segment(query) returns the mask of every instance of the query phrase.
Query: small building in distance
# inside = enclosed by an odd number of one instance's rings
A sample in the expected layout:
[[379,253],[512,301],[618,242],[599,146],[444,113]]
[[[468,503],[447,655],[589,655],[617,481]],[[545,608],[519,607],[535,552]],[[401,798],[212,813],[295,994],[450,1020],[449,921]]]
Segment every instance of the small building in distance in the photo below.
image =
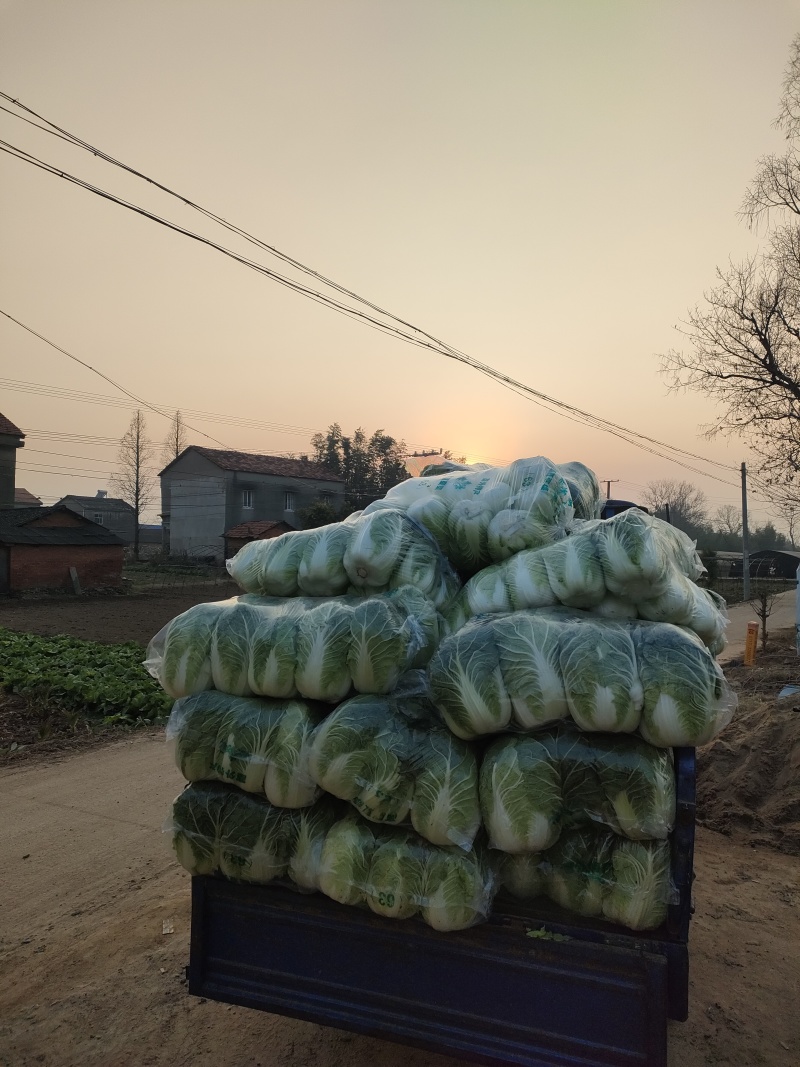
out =
[[11,508],[0,509],[0,594],[5,595],[33,590],[74,591],[73,569],[81,590],[121,587],[124,543],[117,535],[63,505],[49,507]]
[[38,507],[42,506],[42,500],[31,493],[26,489],[22,487],[15,487],[14,494],[14,507]]
[[105,528],[119,537],[127,544],[133,544],[136,525],[135,508],[120,498],[109,497],[106,491],[100,489],[95,496],[68,495],[61,498],[56,504],[65,506],[76,513]]
[[225,559],[231,559],[245,545],[255,540],[270,539],[295,529],[284,521],[266,520],[260,520],[241,523],[227,531],[224,536],[225,548]]
[[345,481],[322,465],[304,458],[296,459],[190,446],[160,472],[165,550],[173,557],[211,558],[221,562],[225,556],[224,533],[241,524],[258,521],[281,522],[292,530],[301,527],[300,513],[317,501],[329,502],[338,515],[344,508]]
[[[749,554],[749,572],[751,578],[771,578],[794,579],[800,566],[800,552],[785,550],[760,550]],[[743,577],[743,563],[741,555],[738,561],[732,565],[730,571],[730,577]]]

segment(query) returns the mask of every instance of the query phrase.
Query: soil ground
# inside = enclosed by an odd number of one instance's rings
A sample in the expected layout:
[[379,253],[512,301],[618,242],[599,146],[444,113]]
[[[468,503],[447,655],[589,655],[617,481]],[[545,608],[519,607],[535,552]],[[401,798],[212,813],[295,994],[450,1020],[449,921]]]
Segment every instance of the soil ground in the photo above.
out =
[[[3,869],[0,892],[0,1067],[150,1067],[259,1067],[454,1067],[459,1061],[310,1024],[193,998],[187,995],[183,971],[188,958],[189,880],[173,859],[159,828],[182,782],[158,731],[140,733],[75,739],[76,750],[46,740],[16,764],[0,770],[0,798]],[[800,701],[776,699],[781,687],[799,681],[791,631],[774,637],[773,659],[760,658],[755,672],[733,664],[725,670],[742,695],[739,713],[722,737],[700,753],[698,833],[695,862],[695,911],[691,932],[690,1018],[670,1025],[670,1067],[708,1067],[712,1065],[798,1067],[800,1059],[800,871],[795,830],[800,750]],[[8,602],[0,606],[0,626],[43,634],[64,633],[96,640],[146,642],[164,623],[197,600],[185,589],[179,596]]]

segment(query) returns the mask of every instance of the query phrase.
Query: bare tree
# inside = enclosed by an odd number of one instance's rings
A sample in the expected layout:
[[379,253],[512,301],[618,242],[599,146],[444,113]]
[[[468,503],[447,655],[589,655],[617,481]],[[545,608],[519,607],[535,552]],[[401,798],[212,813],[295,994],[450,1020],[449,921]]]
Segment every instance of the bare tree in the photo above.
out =
[[717,282],[679,329],[689,344],[688,350],[672,350],[662,358],[662,369],[674,388],[699,389],[718,404],[719,418],[705,429],[707,436],[738,435],[748,441],[757,459],[760,488],[775,497],[800,483],[800,34],[794,39],[776,126],[787,136],[787,151],[763,157],[743,201],[741,215],[751,227],[766,226],[767,236],[764,249],[744,262],[717,270]]
[[171,422],[169,429],[162,445],[161,456],[163,463],[169,464],[183,452],[188,445],[188,441],[184,422],[180,411],[177,410]]
[[135,525],[133,551],[135,559],[139,560],[139,529],[142,513],[152,499],[155,486],[155,475],[150,467],[155,451],[154,445],[147,435],[145,419],[141,411],[137,410],[132,419],[126,432],[121,440],[118,455],[120,470],[112,476],[110,481],[122,498],[133,507],[135,514]]
[[760,621],[761,641],[761,645],[762,651],[766,650],[768,639],[767,621],[774,609],[778,594],[776,590],[771,591],[767,588],[762,588],[756,591],[756,595],[749,601]]
[[713,526],[719,532],[733,536],[737,536],[741,534],[742,530],[742,523],[741,510],[732,505],[725,505],[716,509],[713,519]]
[[695,536],[707,524],[707,499],[703,491],[685,481],[678,481],[667,479],[660,479],[647,484],[644,494],[645,502],[658,517],[667,518],[674,525]]

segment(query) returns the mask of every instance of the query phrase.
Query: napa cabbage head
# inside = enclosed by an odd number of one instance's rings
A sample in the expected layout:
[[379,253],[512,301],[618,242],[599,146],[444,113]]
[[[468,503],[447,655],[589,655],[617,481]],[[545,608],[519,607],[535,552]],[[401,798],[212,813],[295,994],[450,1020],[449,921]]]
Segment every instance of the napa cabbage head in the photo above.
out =
[[303,601],[291,600],[270,609],[265,604],[250,635],[250,650],[248,670],[248,687],[254,694],[279,698],[288,698],[298,695],[295,683],[297,629]]
[[422,918],[429,925],[438,931],[453,931],[467,928],[486,918],[489,914],[497,887],[497,880],[483,850],[476,848],[469,852],[431,847],[428,851],[424,874]]
[[575,534],[539,551],[552,592],[560,603],[570,607],[591,609],[600,604],[606,593],[604,574],[592,537],[584,534]]
[[558,759],[554,758],[532,737],[507,736],[494,741],[487,750],[482,761],[479,784],[481,811],[491,847],[510,853],[537,852],[547,849],[557,840],[561,830],[562,802]]
[[517,899],[528,900],[546,894],[546,869],[542,858],[548,854],[530,853],[504,854],[501,858],[499,866],[499,879],[502,887]]
[[207,875],[215,873],[219,868],[219,828],[227,794],[210,783],[200,783],[187,787],[173,802],[171,817],[167,824],[171,834],[172,845],[180,864],[192,875]]
[[337,821],[327,833],[322,848],[319,870],[319,888],[327,896],[343,904],[357,905],[366,903],[371,860],[379,842],[369,823],[352,816]]
[[351,639],[349,644],[347,665],[355,689],[363,693],[385,693],[393,689],[406,666],[413,657],[409,650],[412,638],[409,626],[391,601],[385,598],[374,597],[365,599],[353,608],[350,627]]
[[411,822],[415,830],[424,838],[434,844],[446,847],[454,845],[466,850],[472,847],[481,822],[478,782],[478,762],[473,748],[466,742],[452,735],[450,731],[432,724],[424,724],[413,732],[414,745],[410,760],[414,784],[411,808]]
[[348,656],[350,651],[352,607],[345,602],[332,599],[323,601],[309,608],[298,618],[296,634],[296,656],[295,685],[299,693],[306,698],[332,703],[340,702],[352,689],[352,679],[348,666]]
[[336,803],[327,798],[322,798],[312,806],[298,810],[294,813],[296,818],[287,869],[288,877],[301,892],[310,892],[320,890],[320,878],[323,848],[327,834],[333,826],[342,816]]
[[269,802],[276,806],[286,808],[304,808],[312,805],[319,795],[319,790],[310,773],[309,764],[312,735],[324,716],[321,708],[304,701],[291,700],[277,703],[279,714],[266,748],[266,761],[264,777],[264,792]]
[[219,831],[220,872],[231,879],[263,884],[285,875],[288,865],[290,838],[287,832],[292,825],[290,813],[274,807],[261,798],[231,788],[224,805]]
[[630,733],[639,725],[643,699],[642,687],[638,676],[635,648],[627,626],[587,615],[563,626],[559,647],[559,663],[570,714],[575,722],[585,730]]
[[399,567],[414,532],[401,510],[383,509],[361,516],[353,526],[343,560],[344,568],[353,586],[370,589],[387,589],[392,583],[392,576]]
[[220,616],[233,601],[196,605],[179,615],[159,631],[149,644],[145,664],[147,670],[161,685],[169,695],[176,699],[212,688],[211,644],[216,625]]
[[557,540],[564,533],[554,525],[543,522],[527,511],[514,509],[506,509],[495,514],[488,526],[487,535],[487,546],[490,559],[496,562],[502,561],[523,550],[540,548]]
[[217,690],[234,695],[246,695],[252,692],[249,685],[250,653],[250,640],[259,623],[260,614],[257,608],[238,597],[234,602],[229,602],[219,615],[212,636],[210,653],[212,680]]
[[385,917],[401,919],[412,917],[418,913],[423,900],[426,851],[412,834],[399,832],[391,833],[383,831],[380,836],[379,844],[373,853],[369,869],[366,896],[368,906],[375,913]]
[[493,637],[499,653],[501,674],[513,708],[512,716],[514,725],[523,730],[531,730],[566,717],[569,712],[559,661],[559,649],[560,635],[563,628],[562,617],[558,613],[543,611],[522,611],[496,616],[492,621]]
[[646,740],[659,747],[694,746],[705,744],[718,734],[730,720],[737,704],[736,697],[726,682],[721,668],[699,639],[689,631],[669,624],[641,623],[635,628],[634,635],[639,675],[643,686],[644,703],[639,731]]
[[488,619],[475,620],[441,643],[429,666],[429,678],[432,698],[452,732],[463,739],[470,739],[482,734],[500,732],[509,725],[512,710],[511,702],[503,680],[498,649],[493,637],[492,628]]
[[302,593],[309,596],[333,596],[345,593],[351,581],[342,563],[353,532],[353,525],[336,522],[309,531],[297,532],[306,542],[297,570],[297,584]]
[[556,903],[569,910],[588,917],[597,917],[603,914],[604,900],[611,882],[611,870],[614,839],[612,834],[589,830],[565,832],[556,844],[546,854],[547,865],[546,886],[547,895]]
[[670,847],[668,842],[662,841],[635,842],[617,839],[613,849],[611,879],[612,884],[603,901],[603,913],[605,918],[634,930],[655,929],[666,920],[670,897]]
[[448,542],[447,555],[457,569],[466,574],[473,574],[489,563],[488,531],[495,512],[479,497],[462,499],[454,504],[449,513],[448,520]]

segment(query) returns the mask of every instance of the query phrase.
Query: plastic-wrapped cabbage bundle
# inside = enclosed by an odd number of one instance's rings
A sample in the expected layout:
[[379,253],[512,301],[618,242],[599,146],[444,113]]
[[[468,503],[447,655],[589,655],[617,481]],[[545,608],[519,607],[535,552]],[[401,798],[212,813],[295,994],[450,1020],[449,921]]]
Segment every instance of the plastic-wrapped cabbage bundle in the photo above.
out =
[[469,850],[480,825],[477,760],[470,746],[453,735],[439,723],[432,705],[420,695],[407,695],[397,692],[388,696],[359,696],[341,703],[316,730],[311,743],[310,770],[315,780],[324,790],[352,804],[364,817],[373,822],[396,824],[409,820],[416,831],[432,843],[446,846],[454,844]]
[[340,522],[305,531],[290,531],[275,538],[253,541],[243,547],[226,565],[231,576],[246,592],[264,596],[294,597],[300,595],[319,597],[337,596],[348,592],[369,594],[410,585],[419,589],[439,607],[451,599],[460,586],[458,577],[427,529],[396,508],[382,506],[370,514],[358,513]]
[[164,827],[171,833],[173,847],[181,865],[193,875],[220,873],[233,880],[264,884],[287,877],[303,891],[319,890],[322,851],[325,836],[341,815],[339,807],[329,798],[322,798],[311,807],[299,811],[274,807],[263,798],[246,793],[232,786],[215,782],[200,782],[188,786],[174,801],[171,815]]
[[[247,595],[214,604],[195,606],[164,627],[149,644],[145,666],[171,696],[180,697],[215,688],[236,695],[259,695],[277,698],[298,696],[336,704],[352,690],[389,692],[406,670],[425,666],[439,640],[442,621],[431,601],[417,589],[407,586],[371,597],[305,598],[277,599]],[[197,637],[197,650],[193,646],[192,635]]]
[[418,915],[433,928],[443,931],[464,929],[484,919],[489,914],[496,887],[496,879],[482,847],[466,851],[436,847],[410,831],[371,825],[354,815],[336,823],[326,837],[322,853],[320,887],[325,894],[343,904],[366,905],[377,914],[390,918],[408,918]]
[[167,723],[167,737],[175,742],[175,762],[188,782],[217,780],[231,783],[248,792],[264,794],[274,806],[294,808],[310,806],[320,793],[308,767],[312,733],[322,720],[325,709],[300,700],[275,700],[233,696],[212,690],[177,700]]
[[494,561],[507,559],[520,550],[540,548],[564,537],[575,517],[589,519],[598,516],[600,507],[600,491],[595,475],[581,463],[555,464],[544,456],[517,460],[505,467],[455,465],[427,468],[422,477],[409,479],[389,490],[385,499],[368,506],[364,515],[380,511],[388,505],[399,507],[430,531],[454,566],[464,574],[473,574]]
[[600,618],[588,613],[555,608],[478,617],[441,642],[428,667],[432,699],[450,729],[460,737],[472,738],[481,734],[532,730],[569,716],[585,731],[621,733],[639,732],[650,743],[660,747],[693,746],[706,743],[723,729],[731,719],[737,701],[711,653],[693,631],[670,624],[627,619]]
[[637,931],[655,929],[665,921],[671,894],[669,842],[659,841],[631,842],[608,832],[586,829],[566,832],[552,849],[535,856],[523,854],[505,856],[499,870],[502,887],[519,899],[528,900],[545,895],[566,909],[588,917],[602,917]]
[[724,633],[727,621],[724,601],[718,595],[695,585],[692,579],[704,570],[690,539],[666,523],[634,508],[609,519],[580,522],[566,539],[534,551],[521,551],[506,561],[487,567],[471,578],[447,606],[446,617],[451,630],[459,630],[474,615],[561,605],[590,610],[608,617],[622,618],[635,616],[687,626],[697,633],[716,655],[724,646]]
[[585,734],[564,725],[529,736],[506,736],[491,743],[484,756],[480,776],[480,802],[490,846],[509,853],[541,852],[552,847],[564,829],[594,824],[604,825],[616,833],[635,840],[666,839],[675,819],[675,788],[672,755],[669,749],[657,749],[638,738]]
[[660,746],[695,746],[705,744],[719,733],[729,723],[737,704],[736,696],[727,684],[720,666],[698,638],[686,629],[668,624],[640,623],[633,628],[638,670],[643,689],[643,706],[639,732],[649,743]]

